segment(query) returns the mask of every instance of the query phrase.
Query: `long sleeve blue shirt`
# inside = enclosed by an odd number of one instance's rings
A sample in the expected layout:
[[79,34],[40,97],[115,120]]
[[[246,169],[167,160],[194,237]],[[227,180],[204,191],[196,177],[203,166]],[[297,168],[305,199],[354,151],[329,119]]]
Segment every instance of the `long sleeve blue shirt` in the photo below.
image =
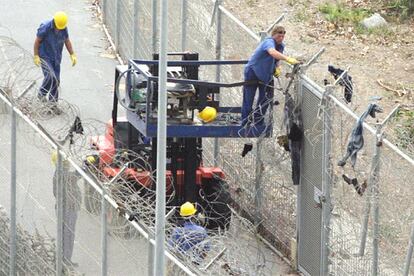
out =
[[[185,222],[182,227],[178,227],[174,229],[169,242],[170,246],[175,248],[184,253],[191,249],[198,244],[204,241],[208,237],[207,232],[205,228],[191,222]],[[206,244],[205,250],[208,250],[208,244]]]
[[279,61],[271,56],[268,52],[269,49],[273,48],[282,53],[283,53],[285,45],[283,44],[277,44],[275,40],[271,37],[267,37],[266,39],[259,44],[250,58],[245,67],[251,67],[258,78],[266,84],[270,82],[271,80],[278,62]]
[[48,62],[53,66],[61,63],[63,46],[66,40],[69,37],[68,33],[68,29],[59,30],[55,28],[53,19],[41,23],[37,31],[37,37],[41,38],[42,40],[40,44],[39,51],[39,56]]

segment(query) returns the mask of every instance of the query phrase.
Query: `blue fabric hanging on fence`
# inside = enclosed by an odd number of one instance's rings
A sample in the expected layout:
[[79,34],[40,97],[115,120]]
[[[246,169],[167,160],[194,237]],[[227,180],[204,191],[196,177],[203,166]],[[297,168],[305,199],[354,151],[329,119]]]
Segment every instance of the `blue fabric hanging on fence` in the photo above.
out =
[[355,167],[357,156],[358,151],[360,151],[364,145],[363,130],[363,123],[367,116],[369,115],[375,119],[375,112],[382,112],[382,108],[376,104],[372,103],[368,106],[366,111],[361,115],[352,131],[347,147],[347,151],[345,156],[338,162],[338,166],[344,166],[348,158],[351,158],[351,163],[352,167]]

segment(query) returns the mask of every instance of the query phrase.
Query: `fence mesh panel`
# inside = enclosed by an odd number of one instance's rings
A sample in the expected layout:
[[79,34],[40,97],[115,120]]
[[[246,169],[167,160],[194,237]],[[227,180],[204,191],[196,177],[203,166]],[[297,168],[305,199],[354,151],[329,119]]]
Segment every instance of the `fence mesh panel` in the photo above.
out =
[[[303,159],[310,175],[303,175],[299,193],[311,195],[313,186],[321,187],[321,145],[323,104],[327,104],[332,124],[329,130],[332,142],[329,154],[331,165],[324,172],[332,174],[332,207],[330,224],[321,226],[330,229],[329,244],[329,272],[336,275],[367,275],[373,272],[375,229],[378,225],[379,274],[384,275],[402,274],[410,241],[413,218],[411,176],[414,172],[414,165],[386,143],[376,144],[375,136],[364,128],[364,143],[353,168],[348,159],[344,166],[337,166],[346,153],[348,139],[357,120],[333,101],[324,102],[312,99],[310,110],[304,110],[306,125]],[[196,249],[202,251],[204,256],[201,260],[194,251],[182,255],[177,247],[168,243],[170,251],[188,267],[200,274],[223,275],[255,274],[272,275],[275,265],[270,253],[256,236],[257,229],[286,255],[291,256],[291,241],[296,239],[296,187],[292,185],[292,173],[290,155],[277,141],[287,132],[284,125],[283,89],[289,80],[283,77],[275,85],[275,99],[282,104],[273,106],[272,121],[273,137],[254,139],[218,139],[219,151],[218,166],[224,170],[229,191],[238,213],[233,212],[229,231],[208,232],[208,238]],[[92,275],[101,273],[102,257],[101,236],[102,226],[100,189],[104,189],[112,201],[107,203],[109,273],[115,275],[146,274],[148,261],[148,244],[125,218],[124,214],[139,215],[136,219],[147,230],[154,231],[154,190],[148,186],[131,187],[127,176],[123,175],[114,183],[108,185],[110,178],[93,164],[85,163],[86,157],[98,154],[90,147],[92,139],[103,139],[107,124],[94,120],[83,120],[84,134],[72,137],[74,143],[62,150],[98,184],[98,190],[83,179],[72,165],[64,161],[62,172],[65,211],[64,216],[64,253],[71,255],[71,262],[65,262],[64,267],[73,273]],[[55,207],[56,198],[53,187],[56,168],[50,161],[51,147],[37,131],[18,115],[17,126],[17,189],[18,240],[17,271],[21,274],[55,274],[57,216]],[[0,47],[7,49],[0,54],[0,87],[4,96],[56,141],[63,142],[75,119],[80,113],[77,107],[62,99],[58,103],[63,112],[60,116],[52,116],[53,108],[38,100],[36,96],[42,75],[40,69],[31,65],[33,57],[8,38],[0,37]],[[152,1],[144,0],[113,1],[105,0],[104,20],[122,58],[152,58]],[[10,111],[7,105],[0,104],[0,179],[3,191],[0,195],[0,274],[7,274],[9,270],[10,154]],[[214,2],[198,1],[187,1],[186,50],[200,52],[200,60],[216,59],[216,17],[212,21]],[[221,59],[247,59],[258,43],[227,15],[222,14]],[[181,51],[182,9],[180,0],[170,4],[168,12],[169,51]],[[393,141],[410,152],[412,148],[409,127],[396,129],[384,128],[386,134],[394,133]],[[238,87],[221,90],[221,106],[241,106],[242,88]],[[116,153],[112,163],[102,165],[122,167],[126,162],[124,152],[151,174],[152,168],[135,154],[123,149]],[[243,65],[221,66],[221,82],[235,82],[243,79]],[[307,248],[304,258],[320,250],[320,232],[313,231],[314,240],[305,235],[298,240]],[[213,166],[215,139],[204,139],[203,144],[204,165]],[[313,225],[321,223],[313,202],[309,200],[308,212],[298,214]],[[200,79],[214,81],[216,77],[216,67],[205,66],[200,68]],[[167,271],[168,275],[184,275],[184,271],[169,261]],[[172,239],[172,233],[177,226],[175,221],[167,220],[167,240]],[[243,146],[252,142],[253,150],[242,156]],[[379,177],[372,178],[372,167],[379,165]],[[315,261],[310,271],[318,273],[321,265]],[[373,215],[376,205],[379,209],[379,220],[374,222]],[[378,163],[373,162],[376,149],[381,152]],[[401,114],[389,123],[398,126]],[[366,122],[373,126],[377,119],[368,117]],[[73,254],[65,252],[70,247],[73,238]],[[299,88],[294,86],[290,92],[295,95]],[[170,191],[166,201],[171,200],[174,191]],[[229,120],[237,121],[241,118],[229,116]],[[283,64],[283,72],[292,70]],[[378,187],[378,195],[372,187]],[[204,251],[207,242],[210,248]]]
[[118,26],[119,33],[118,35],[121,42],[123,43],[119,43],[118,50],[122,56],[125,56],[131,58],[134,56],[133,50],[134,50],[134,0],[128,0],[126,1],[119,1],[119,13],[122,19],[118,20],[119,28]]
[[[411,193],[410,180],[410,175],[414,172],[413,165],[392,149],[384,142],[377,145],[375,135],[366,128],[364,130],[364,146],[358,153],[358,157],[354,168],[349,161],[342,168],[337,164],[345,155],[349,137],[356,122],[354,118],[333,103],[331,107],[333,121],[331,132],[332,138],[332,171],[334,176],[332,197],[334,208],[332,212],[331,225],[330,249],[331,271],[346,275],[365,274],[370,274],[372,269],[374,225],[378,224],[379,229],[378,242],[379,261],[378,270],[381,275],[394,275],[402,273],[410,239],[412,219],[412,206],[408,198]],[[373,216],[375,203],[379,208],[379,220],[375,223]],[[370,126],[375,128],[375,123],[382,121],[369,117],[365,120]],[[373,178],[373,169],[374,165],[379,165],[379,174],[377,178]],[[373,185],[378,185],[379,192],[377,197],[372,190]],[[376,149],[380,152],[380,159],[376,162],[374,156]],[[387,133],[390,129],[386,126],[383,130]],[[366,232],[366,238],[362,238]]]

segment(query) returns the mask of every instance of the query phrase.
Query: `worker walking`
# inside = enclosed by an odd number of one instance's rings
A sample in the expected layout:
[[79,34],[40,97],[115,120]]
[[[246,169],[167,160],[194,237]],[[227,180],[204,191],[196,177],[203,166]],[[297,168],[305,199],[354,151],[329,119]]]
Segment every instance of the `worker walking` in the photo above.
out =
[[62,58],[63,45],[65,45],[68,52],[69,52],[73,67],[77,62],[77,58],[73,50],[71,42],[69,38],[67,25],[68,19],[67,14],[61,11],[56,13],[52,19],[44,22],[39,26],[34,44],[34,63],[42,68],[44,79],[38,94],[39,99],[56,103],[58,100],[58,89],[60,82],[60,66]]
[[193,204],[189,202],[183,203],[180,208],[180,215],[183,220],[180,226],[174,228],[171,237],[169,241],[169,245],[173,250],[191,258],[194,263],[200,264],[203,259],[210,248],[210,241],[209,243],[207,232],[205,228],[197,224],[195,216],[197,210]]
[[251,83],[243,85],[242,121],[242,125],[248,124],[251,112],[257,87],[259,90],[259,95],[256,106],[251,118],[253,121],[249,123],[252,124],[259,125],[264,123],[264,116],[269,106],[272,102],[273,94],[273,89],[267,85],[272,81],[273,74],[274,76],[279,77],[281,73],[281,66],[279,63],[280,60],[285,61],[290,64],[295,64],[300,63],[295,58],[286,56],[283,53],[285,46],[283,43],[286,32],[284,27],[280,26],[276,26],[272,29],[271,36],[264,39],[258,46],[246,65],[244,71],[244,80]]
[[[82,197],[80,188],[77,183],[81,176],[75,171],[70,171],[70,163],[65,159],[62,163],[61,180],[61,185],[63,185],[63,234],[62,232],[63,240],[63,262],[67,265],[72,267],[78,264],[71,262],[74,247],[75,235],[75,230],[78,213],[81,207],[81,203]],[[53,177],[53,194],[57,200],[58,171],[57,167]],[[55,166],[57,162],[57,152],[53,151],[51,159]]]

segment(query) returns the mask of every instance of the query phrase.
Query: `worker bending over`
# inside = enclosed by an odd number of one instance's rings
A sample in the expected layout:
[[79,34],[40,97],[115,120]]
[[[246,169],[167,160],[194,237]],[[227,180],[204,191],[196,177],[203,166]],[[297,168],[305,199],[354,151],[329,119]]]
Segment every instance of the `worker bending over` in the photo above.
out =
[[208,237],[207,232],[205,228],[197,224],[195,216],[197,210],[193,204],[189,202],[187,202],[180,206],[180,215],[183,220],[182,226],[174,228],[170,239],[169,244],[173,251],[179,252],[187,257],[190,257],[193,262],[199,265],[205,256],[207,252],[210,248],[210,243],[207,239]]

